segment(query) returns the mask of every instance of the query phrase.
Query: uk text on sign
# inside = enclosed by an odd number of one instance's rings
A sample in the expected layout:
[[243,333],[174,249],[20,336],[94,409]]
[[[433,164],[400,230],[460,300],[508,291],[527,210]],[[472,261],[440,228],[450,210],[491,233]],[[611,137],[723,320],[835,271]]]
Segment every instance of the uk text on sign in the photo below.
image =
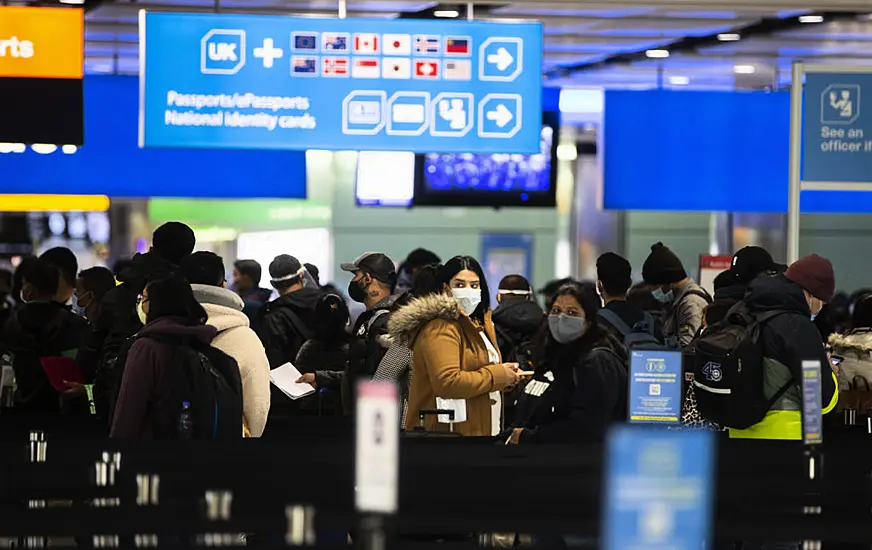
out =
[[141,64],[143,124],[140,140],[142,146],[289,149],[354,149],[432,152],[473,152],[538,153],[541,125],[541,85],[542,29],[539,23],[489,23],[483,22],[290,18],[277,16],[141,13]]

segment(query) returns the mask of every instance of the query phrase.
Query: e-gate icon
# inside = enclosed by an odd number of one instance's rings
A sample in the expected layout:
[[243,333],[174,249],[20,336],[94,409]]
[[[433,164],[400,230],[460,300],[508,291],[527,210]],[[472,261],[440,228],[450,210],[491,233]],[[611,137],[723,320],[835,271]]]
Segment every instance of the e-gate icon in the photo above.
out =
[[385,127],[385,106],[387,99],[385,91],[356,90],[347,95],[343,101],[343,124],[342,133],[348,135],[376,135]]
[[478,110],[478,133],[479,137],[500,138],[511,138],[521,129],[522,125],[521,115],[522,111],[522,97],[517,94],[502,94],[495,93],[486,95],[479,103]]
[[233,29],[212,29],[201,40],[201,73],[207,74],[234,75],[245,65],[245,31]]
[[479,49],[479,81],[512,82],[523,72],[523,39],[515,37],[490,37],[482,43]]

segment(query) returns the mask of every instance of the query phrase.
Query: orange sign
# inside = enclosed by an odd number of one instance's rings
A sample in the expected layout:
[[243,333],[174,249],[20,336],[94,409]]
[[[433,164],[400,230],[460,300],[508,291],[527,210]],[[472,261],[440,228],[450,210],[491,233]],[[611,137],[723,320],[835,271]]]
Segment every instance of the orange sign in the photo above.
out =
[[54,8],[0,7],[0,77],[45,78],[83,78],[83,10],[75,8]]

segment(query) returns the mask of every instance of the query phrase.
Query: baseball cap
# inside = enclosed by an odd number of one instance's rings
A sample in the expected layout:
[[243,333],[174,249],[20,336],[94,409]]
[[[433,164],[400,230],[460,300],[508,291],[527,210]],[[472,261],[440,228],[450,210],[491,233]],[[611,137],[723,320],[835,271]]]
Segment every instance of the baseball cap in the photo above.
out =
[[394,284],[396,280],[396,270],[394,262],[385,254],[372,252],[368,252],[360,256],[352,263],[341,263],[341,270],[352,273],[356,273],[360,271],[364,271],[376,279],[387,284]]
[[290,255],[283,254],[276,257],[269,265],[269,272],[272,282],[282,282],[296,277],[302,266],[298,259]]

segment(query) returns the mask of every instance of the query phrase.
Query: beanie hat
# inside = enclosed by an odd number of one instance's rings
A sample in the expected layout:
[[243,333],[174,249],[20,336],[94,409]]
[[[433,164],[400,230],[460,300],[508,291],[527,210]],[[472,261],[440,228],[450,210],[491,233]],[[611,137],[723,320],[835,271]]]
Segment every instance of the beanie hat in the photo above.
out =
[[688,277],[679,258],[667,247],[660,242],[658,242],[651,247],[651,252],[643,266],[643,279],[646,284],[653,285],[663,285],[677,283]]
[[812,254],[801,259],[790,265],[785,273],[786,278],[796,283],[814,297],[828,303],[832,300],[835,290],[835,281],[833,265],[830,261],[816,254]]
[[746,246],[734,254],[730,270],[734,279],[741,283],[749,283],[761,273],[769,272],[773,272],[777,270],[776,265],[771,255],[764,248],[757,246]]

